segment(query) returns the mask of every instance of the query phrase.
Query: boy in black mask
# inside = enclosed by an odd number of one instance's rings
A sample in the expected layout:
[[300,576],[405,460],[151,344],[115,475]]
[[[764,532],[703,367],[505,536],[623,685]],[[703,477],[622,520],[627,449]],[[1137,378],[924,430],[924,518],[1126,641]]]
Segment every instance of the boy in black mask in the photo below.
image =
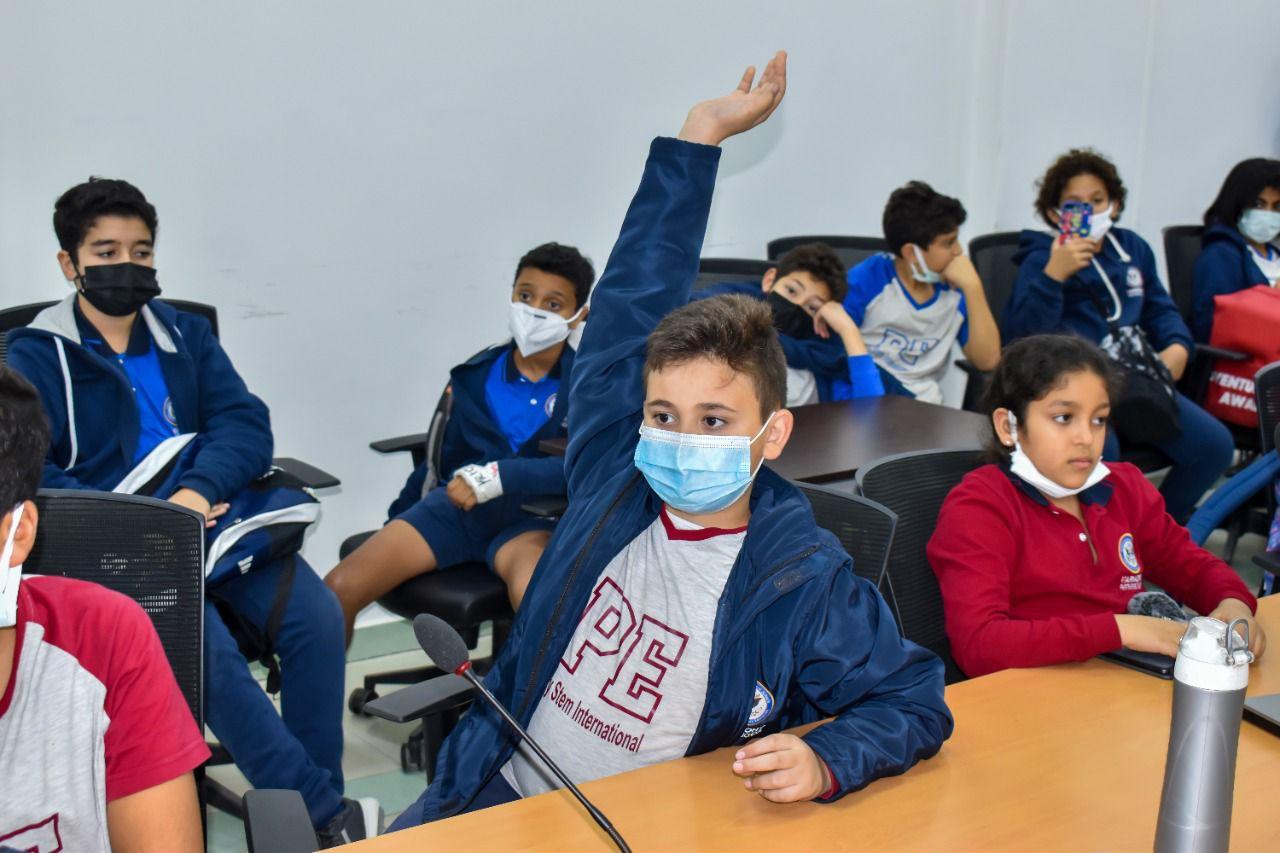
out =
[[777,266],[767,271],[759,284],[748,282],[725,282],[695,292],[690,301],[726,294],[741,294],[768,302],[787,362],[787,406],[882,395],[885,391],[882,377],[870,356],[858,328],[841,303],[847,293],[846,268],[834,251],[824,243],[816,242],[795,247],[780,258]]
[[[145,492],[199,512],[210,529],[240,516],[227,508],[271,467],[273,440],[267,406],[249,391],[204,318],[177,310],[160,299],[154,260],[157,212],[138,189],[125,181],[93,178],[66,191],[56,202],[53,223],[61,249],[57,257],[63,275],[76,292],[8,335],[7,362],[36,386],[52,431],[41,487]],[[254,787],[295,789],[303,795],[322,847],[376,835],[381,812],[376,801],[345,799],[341,760],[345,650],[341,610],[335,597],[299,554],[287,558],[240,561],[231,578],[211,584],[203,618],[206,722]],[[239,642],[248,630],[264,634],[275,616],[274,651],[281,661],[282,718],[250,672]],[[170,463],[158,463],[171,450]]]

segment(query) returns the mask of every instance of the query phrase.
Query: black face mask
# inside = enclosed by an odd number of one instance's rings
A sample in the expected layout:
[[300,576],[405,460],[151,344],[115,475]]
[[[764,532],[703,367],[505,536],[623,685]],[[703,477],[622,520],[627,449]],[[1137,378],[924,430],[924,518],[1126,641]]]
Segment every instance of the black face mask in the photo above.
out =
[[767,294],[766,299],[772,312],[773,324],[778,333],[797,339],[811,339],[817,337],[814,329],[813,318],[802,308],[789,301],[778,293],[772,291]]
[[80,277],[80,291],[92,306],[106,315],[114,317],[124,317],[136,312],[151,299],[161,293],[157,282],[155,269],[130,262],[126,263],[86,266]]

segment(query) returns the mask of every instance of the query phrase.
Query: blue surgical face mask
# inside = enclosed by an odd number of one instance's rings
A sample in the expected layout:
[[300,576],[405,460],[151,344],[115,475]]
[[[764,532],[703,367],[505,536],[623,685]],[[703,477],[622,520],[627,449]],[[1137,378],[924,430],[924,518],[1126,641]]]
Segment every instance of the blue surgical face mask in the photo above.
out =
[[719,511],[730,505],[745,493],[763,461],[752,469],[750,448],[772,421],[772,413],[755,436],[688,434],[645,426],[640,427],[640,437],[634,456],[634,463],[663,502],[674,509],[691,514],[702,514]]
[[1280,235],[1280,211],[1272,211],[1257,209],[1250,209],[1243,213],[1238,223],[1239,230],[1248,239],[1257,243],[1269,243]]
[[915,259],[908,262],[911,268],[913,279],[918,282],[925,283],[936,284],[942,281],[942,275],[928,267],[924,260],[924,252],[921,247],[911,244],[915,249]]

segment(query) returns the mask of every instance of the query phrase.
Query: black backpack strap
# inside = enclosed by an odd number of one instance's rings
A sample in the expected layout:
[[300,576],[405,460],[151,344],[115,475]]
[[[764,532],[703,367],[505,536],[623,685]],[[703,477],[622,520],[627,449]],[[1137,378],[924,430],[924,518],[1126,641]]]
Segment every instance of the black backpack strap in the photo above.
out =
[[282,558],[283,564],[272,603],[264,626],[260,629],[246,618],[214,589],[206,590],[206,597],[213,603],[246,659],[258,661],[267,671],[266,689],[272,696],[281,690],[281,667],[275,650],[276,642],[285,614],[297,569],[296,553],[291,553]]

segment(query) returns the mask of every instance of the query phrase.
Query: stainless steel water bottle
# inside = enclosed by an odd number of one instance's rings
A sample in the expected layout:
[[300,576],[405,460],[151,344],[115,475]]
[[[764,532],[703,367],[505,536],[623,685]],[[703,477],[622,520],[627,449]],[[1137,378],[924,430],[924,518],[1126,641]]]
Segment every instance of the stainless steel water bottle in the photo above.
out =
[[1193,617],[1181,641],[1175,664],[1171,728],[1155,842],[1155,853],[1190,851],[1227,851],[1229,840],[1238,739],[1252,654],[1248,650],[1248,622],[1238,619],[1229,625],[1209,617]]

